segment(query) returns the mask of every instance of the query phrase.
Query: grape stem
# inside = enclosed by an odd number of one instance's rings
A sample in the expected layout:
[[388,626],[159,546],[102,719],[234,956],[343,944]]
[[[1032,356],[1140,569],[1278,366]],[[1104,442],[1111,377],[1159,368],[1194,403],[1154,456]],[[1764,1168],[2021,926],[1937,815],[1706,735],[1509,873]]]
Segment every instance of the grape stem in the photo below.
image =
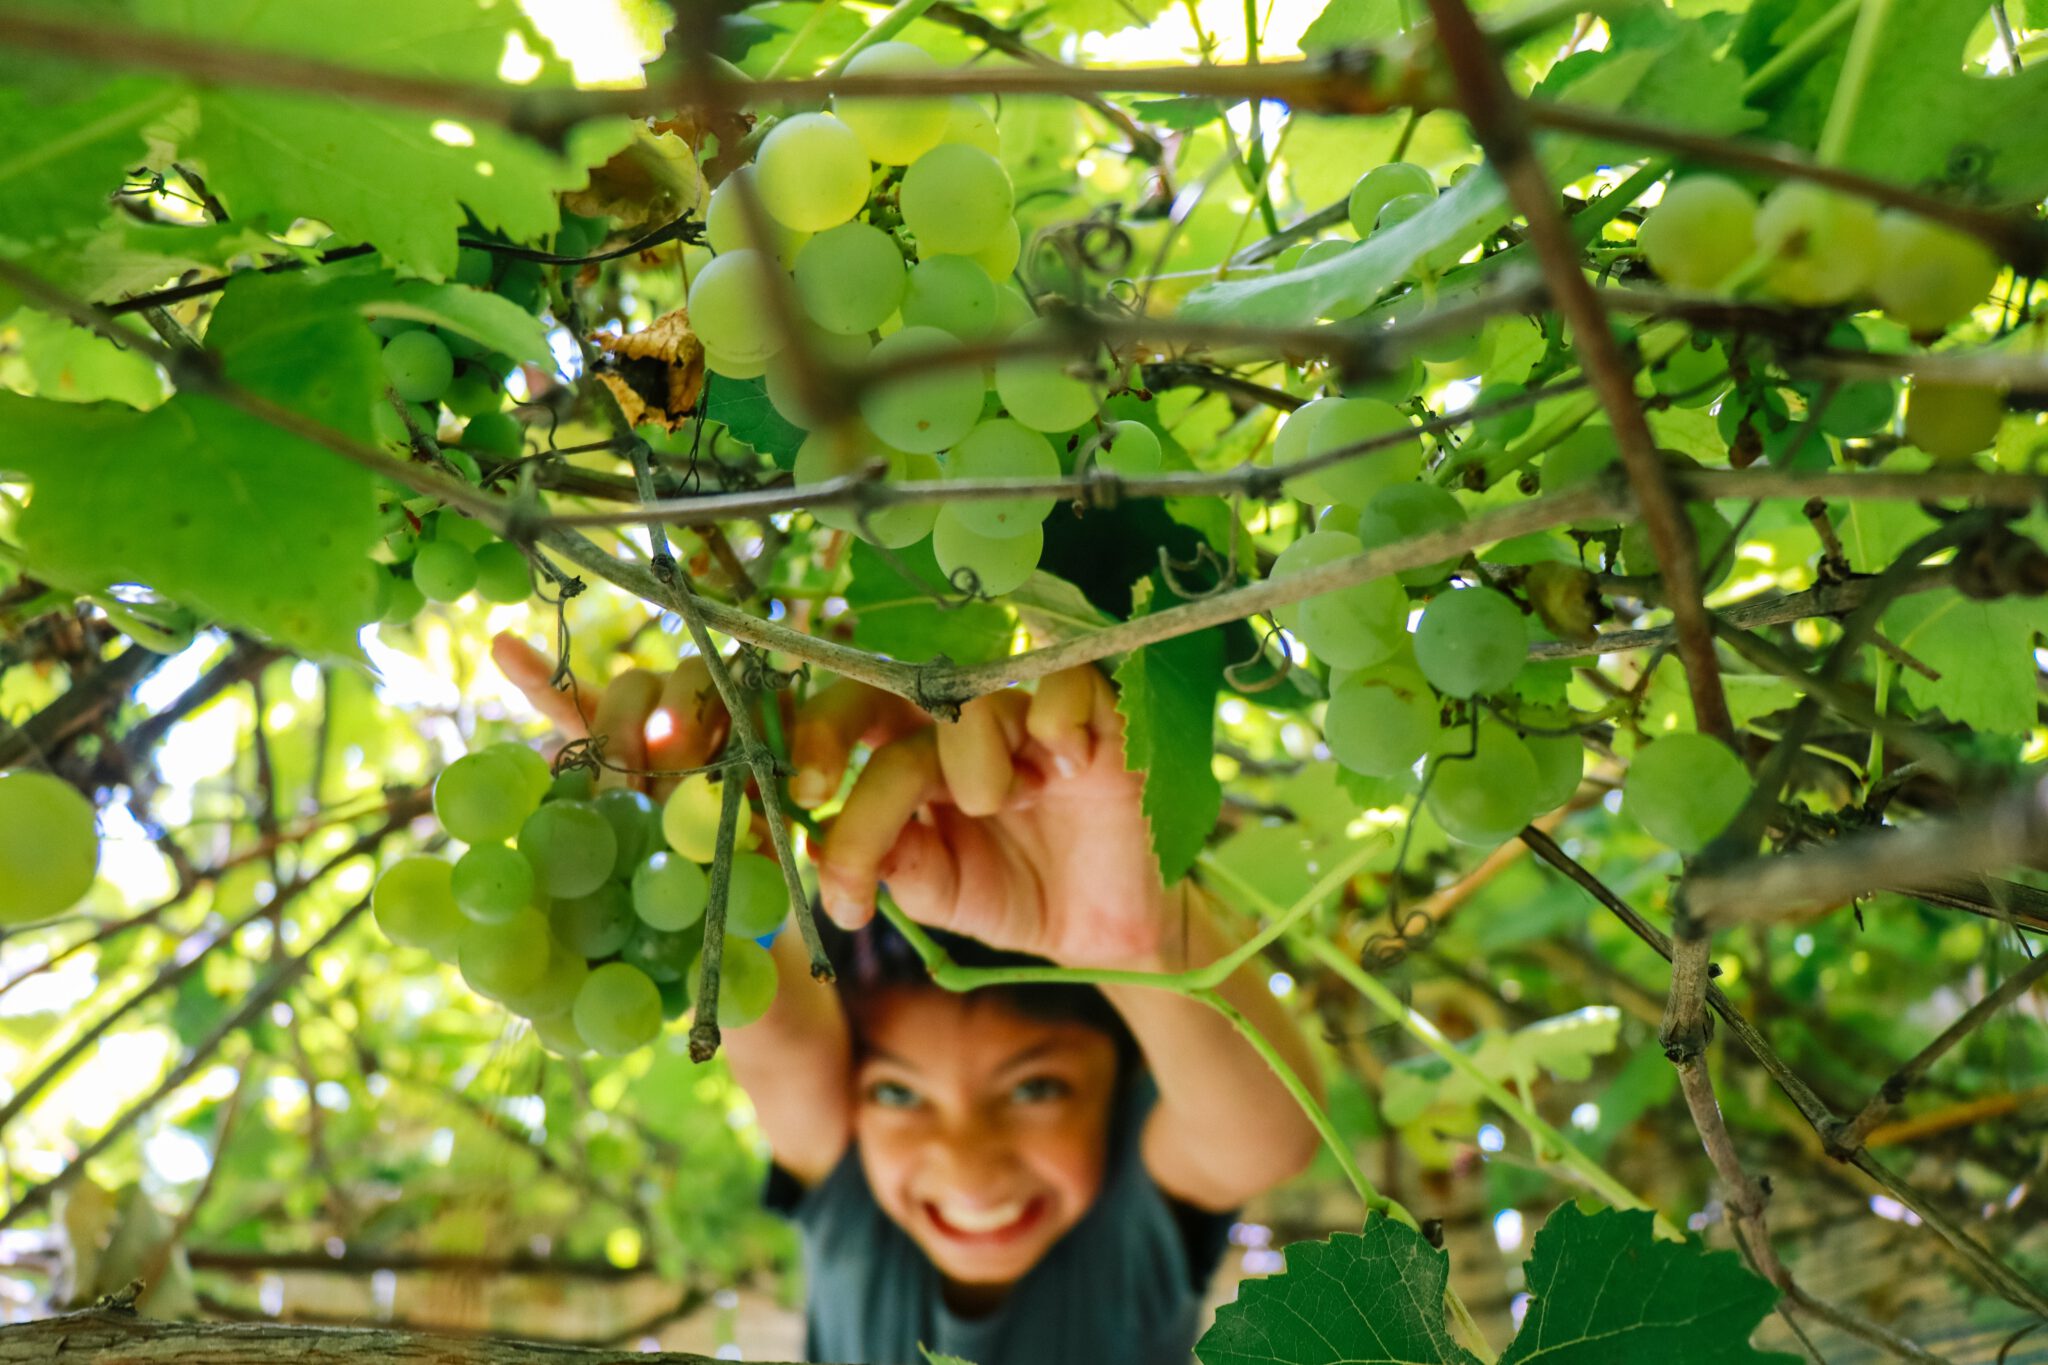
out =
[[1883,31],[1892,9],[1892,0],[1858,0],[1856,23],[1851,35],[1843,67],[1837,82],[1817,149],[1816,159],[1820,165],[1835,167],[1843,162],[1869,82]]
[[718,1009],[731,872],[739,811],[744,801],[744,779],[736,772],[729,772],[722,783],[721,808],[705,915],[701,966],[695,1001],[694,1020],[687,1040],[692,1060],[703,1063],[715,1055],[721,1042]]

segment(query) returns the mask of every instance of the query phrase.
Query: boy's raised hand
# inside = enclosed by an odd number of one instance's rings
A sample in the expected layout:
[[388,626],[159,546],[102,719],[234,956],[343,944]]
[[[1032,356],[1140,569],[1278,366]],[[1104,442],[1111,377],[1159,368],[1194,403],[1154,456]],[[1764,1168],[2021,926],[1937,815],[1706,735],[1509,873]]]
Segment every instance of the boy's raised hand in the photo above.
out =
[[[907,700],[858,683],[839,681],[806,698],[790,724],[791,798],[810,809],[837,793],[856,747],[873,749],[840,813],[814,848],[825,910],[844,927],[856,928],[872,916],[877,885],[884,881],[905,912],[922,923],[1072,966],[1138,965],[1158,954],[1169,917],[1140,804],[1141,778],[1124,767],[1122,721],[1106,678],[1084,665],[1040,680],[1034,692],[1009,690],[969,701],[954,724],[935,724]],[[700,660],[692,658],[664,680],[645,670],[630,670],[582,706],[549,684],[554,662],[508,633],[494,641],[493,655],[504,674],[568,737],[605,736],[607,760],[628,768],[679,769],[708,764],[724,743],[728,721]],[[673,781],[630,783],[662,795]]]

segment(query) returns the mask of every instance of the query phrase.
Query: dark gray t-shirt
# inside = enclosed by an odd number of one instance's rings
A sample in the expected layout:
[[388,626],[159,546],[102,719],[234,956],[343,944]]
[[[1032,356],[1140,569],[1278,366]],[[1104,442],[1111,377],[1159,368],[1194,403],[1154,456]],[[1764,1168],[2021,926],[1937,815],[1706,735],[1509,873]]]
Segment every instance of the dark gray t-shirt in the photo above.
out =
[[1233,1214],[1198,1211],[1160,1192],[1143,1166],[1138,1138],[1158,1091],[1149,1072],[1139,1072],[1113,1113],[1104,1182],[1095,1203],[1023,1278],[993,1313],[965,1319],[944,1305],[938,1272],[908,1235],[875,1203],[854,1144],[826,1179],[807,1192],[780,1167],[772,1169],[763,1202],[793,1218],[800,1232],[807,1287],[807,1355],[810,1360],[858,1365],[923,1365],[918,1345],[985,1365],[1189,1365],[1202,1295],[1223,1251]]

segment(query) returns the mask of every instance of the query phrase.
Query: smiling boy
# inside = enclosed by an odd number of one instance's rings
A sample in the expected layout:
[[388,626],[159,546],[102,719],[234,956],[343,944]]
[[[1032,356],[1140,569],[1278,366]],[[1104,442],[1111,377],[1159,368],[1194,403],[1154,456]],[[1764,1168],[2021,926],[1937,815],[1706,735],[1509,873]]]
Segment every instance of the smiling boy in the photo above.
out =
[[[1299,1172],[1313,1156],[1317,1134],[1270,1069],[1220,1014],[1182,995],[1141,986],[1014,985],[955,995],[933,986],[903,940],[873,914],[879,884],[962,961],[1170,972],[1214,962],[1233,946],[1196,887],[1161,885],[1111,689],[1098,670],[1084,666],[968,703],[957,722],[935,726],[902,700],[844,681],[815,694],[791,725],[792,798],[814,808],[834,796],[855,753],[872,748],[840,812],[814,847],[839,987],[813,986],[793,934],[774,943],[784,987],[764,1019],[727,1035],[725,1053],[775,1157],[765,1200],[797,1221],[805,1254],[809,1359],[855,1365],[920,1365],[920,1345],[985,1365],[1185,1365],[1232,1210]],[[550,664],[515,641],[499,641],[499,665],[560,726],[623,737],[610,751],[656,768],[689,766],[717,750],[723,718],[645,673],[617,680],[588,720],[545,684]],[[1248,961],[1219,990],[1313,1088],[1315,1072],[1302,1037]]]

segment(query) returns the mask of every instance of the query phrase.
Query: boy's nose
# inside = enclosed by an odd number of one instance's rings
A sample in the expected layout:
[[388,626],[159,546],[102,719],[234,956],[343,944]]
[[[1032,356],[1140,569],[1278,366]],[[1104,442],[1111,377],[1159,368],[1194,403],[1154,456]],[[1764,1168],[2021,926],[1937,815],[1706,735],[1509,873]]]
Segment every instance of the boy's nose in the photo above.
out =
[[933,1185],[963,1203],[995,1205],[1010,1197],[1017,1181],[1017,1164],[1008,1143],[979,1128],[941,1135],[933,1144],[929,1156]]

